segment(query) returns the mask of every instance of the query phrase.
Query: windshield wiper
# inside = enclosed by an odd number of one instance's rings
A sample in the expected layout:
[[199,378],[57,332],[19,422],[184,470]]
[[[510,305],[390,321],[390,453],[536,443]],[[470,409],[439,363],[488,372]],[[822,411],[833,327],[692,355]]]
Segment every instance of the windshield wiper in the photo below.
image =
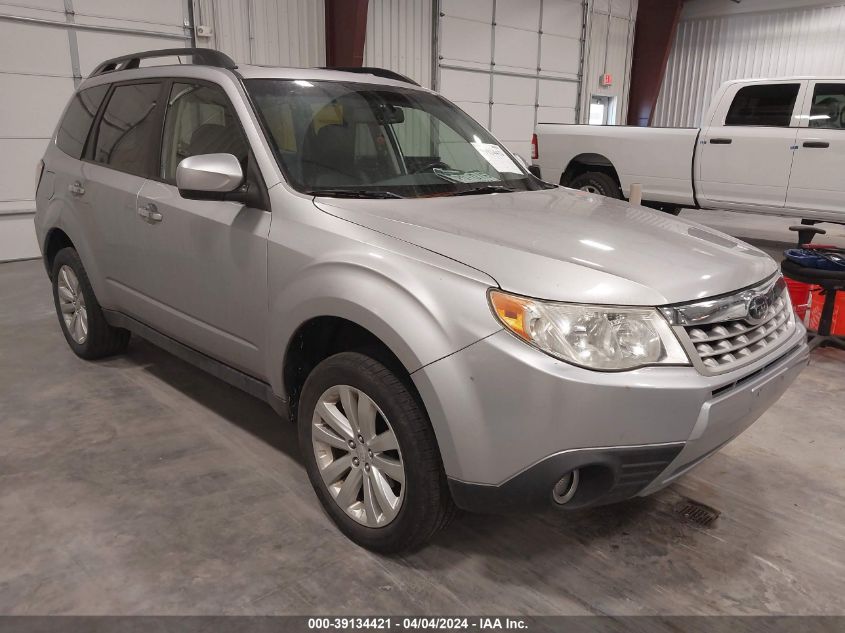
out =
[[480,187],[455,192],[450,195],[454,196],[473,195],[514,192],[516,189],[504,186],[496,185],[490,185],[486,186]]
[[393,198],[400,198],[404,197],[389,191],[346,190],[348,189],[320,189],[318,190],[312,190],[305,192],[309,195],[344,198],[370,198],[374,199]]

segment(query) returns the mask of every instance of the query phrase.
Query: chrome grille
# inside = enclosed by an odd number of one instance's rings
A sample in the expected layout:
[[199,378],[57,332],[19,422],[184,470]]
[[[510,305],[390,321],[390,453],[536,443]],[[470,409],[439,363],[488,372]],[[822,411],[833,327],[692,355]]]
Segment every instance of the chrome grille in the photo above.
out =
[[704,365],[710,368],[718,368],[750,357],[761,356],[791,330],[789,317],[791,308],[783,297],[778,297],[768,311],[764,322],[754,326],[743,320],[721,323],[713,325],[687,328],[687,333]]
[[686,305],[664,309],[664,314],[670,317],[684,345],[697,368],[704,374],[717,374],[733,370],[763,357],[781,345],[794,330],[795,322],[789,297],[783,278],[778,277],[735,294]]

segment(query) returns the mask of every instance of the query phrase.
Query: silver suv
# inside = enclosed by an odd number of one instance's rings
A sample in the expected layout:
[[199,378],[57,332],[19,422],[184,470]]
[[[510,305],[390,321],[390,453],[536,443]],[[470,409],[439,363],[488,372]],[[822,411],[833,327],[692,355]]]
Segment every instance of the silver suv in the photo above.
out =
[[[744,430],[778,398],[808,361],[804,329],[795,319],[778,267],[766,254],[729,236],[641,207],[544,183],[472,118],[440,96],[394,73],[378,69],[326,70],[238,66],[216,50],[182,49],[131,55],[102,63],[74,94],[39,167],[36,225],[61,327],[72,351],[90,360],[122,352],[133,332],[267,402],[296,423],[308,474],[325,511],[350,539],[385,553],[420,545],[447,522],[455,507],[494,512],[542,505],[579,508],[651,493],[674,480]],[[140,67],[143,59],[180,54],[193,63]]]

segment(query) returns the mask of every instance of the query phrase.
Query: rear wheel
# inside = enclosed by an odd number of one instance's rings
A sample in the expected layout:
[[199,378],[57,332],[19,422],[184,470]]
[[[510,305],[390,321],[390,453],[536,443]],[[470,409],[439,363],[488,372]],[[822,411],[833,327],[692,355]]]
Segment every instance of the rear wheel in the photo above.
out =
[[364,548],[386,553],[412,549],[422,544],[446,524],[454,511],[433,430],[423,410],[400,377],[381,363],[361,353],[345,352],[330,357],[317,365],[305,381],[298,411],[299,440],[310,480],[325,510],[344,534]]
[[614,178],[605,173],[601,172],[592,171],[581,174],[573,179],[569,185],[570,188],[577,189],[591,193],[601,195],[612,198],[622,199],[622,192]]
[[123,352],[129,343],[130,333],[126,330],[110,326],[106,321],[77,252],[73,248],[67,247],[58,252],[54,259],[51,274],[54,302],[62,331],[70,347],[79,357],[90,360],[106,357]]

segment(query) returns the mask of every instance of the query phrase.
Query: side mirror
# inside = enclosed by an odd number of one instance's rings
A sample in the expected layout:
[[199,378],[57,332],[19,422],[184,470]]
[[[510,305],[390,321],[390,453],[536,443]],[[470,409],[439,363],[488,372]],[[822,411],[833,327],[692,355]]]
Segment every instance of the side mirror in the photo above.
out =
[[239,161],[234,155],[226,153],[196,155],[184,159],[178,164],[176,172],[176,184],[180,194],[183,198],[201,200],[221,200],[244,201],[245,192],[238,191],[244,181],[244,175]]

